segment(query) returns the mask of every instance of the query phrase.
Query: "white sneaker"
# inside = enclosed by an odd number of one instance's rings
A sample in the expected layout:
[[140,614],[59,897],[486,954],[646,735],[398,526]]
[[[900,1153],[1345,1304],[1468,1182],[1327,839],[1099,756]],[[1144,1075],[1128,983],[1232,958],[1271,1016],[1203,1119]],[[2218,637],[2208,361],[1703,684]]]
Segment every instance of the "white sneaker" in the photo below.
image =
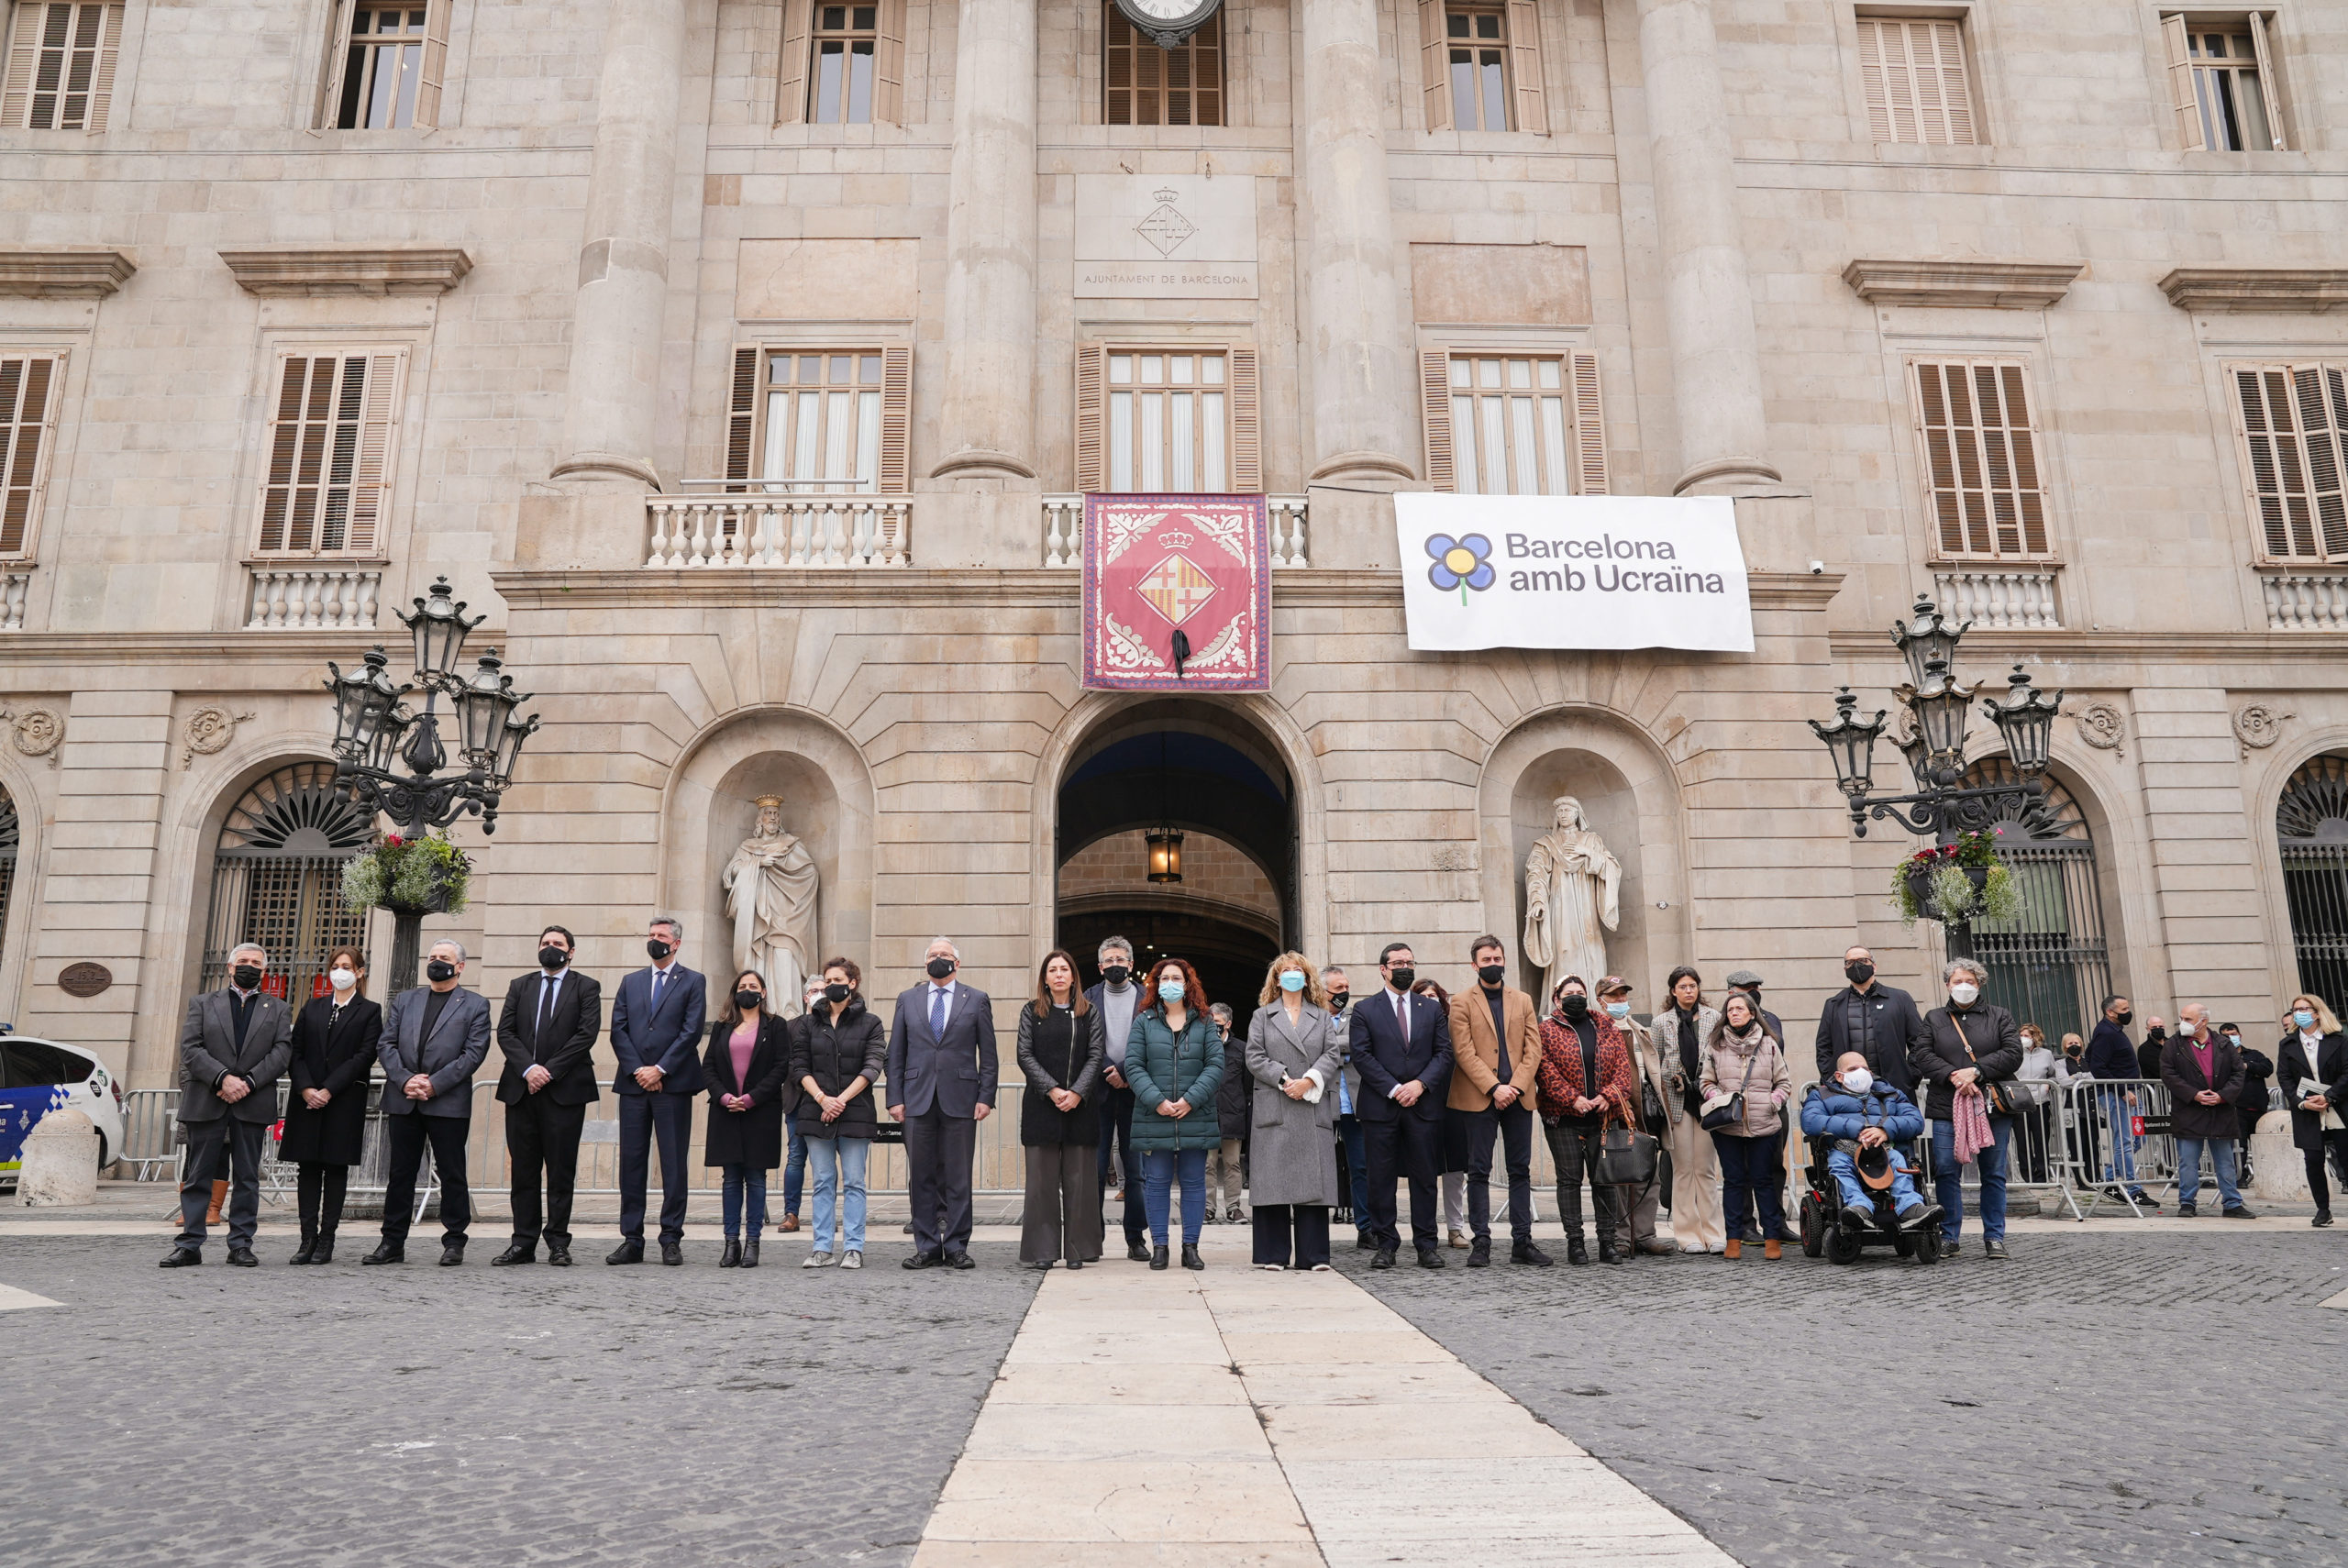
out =
[[861,1268],[863,1263],[862,1253],[858,1251],[847,1251],[842,1260],[841,1266],[846,1269],[854,1270]]
[[1276,1263],[1268,1263],[1256,1265],[1259,1270],[1268,1272],[1283,1272],[1288,1268],[1286,1264]]
[[834,1262],[833,1254],[828,1251],[812,1251],[803,1263],[803,1268],[815,1269],[832,1266]]

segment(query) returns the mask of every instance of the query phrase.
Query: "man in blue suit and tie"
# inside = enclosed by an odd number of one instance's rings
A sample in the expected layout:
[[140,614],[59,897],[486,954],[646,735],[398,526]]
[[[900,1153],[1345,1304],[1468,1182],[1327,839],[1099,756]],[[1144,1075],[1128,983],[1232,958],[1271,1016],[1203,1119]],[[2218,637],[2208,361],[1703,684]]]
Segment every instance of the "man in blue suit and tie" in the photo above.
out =
[[972,1173],[976,1123],[991,1114],[997,1091],[997,1046],[990,997],[958,982],[958,952],[949,938],[934,938],[926,952],[926,982],[903,991],[897,999],[887,1053],[887,1100],[890,1116],[904,1124],[909,1190],[916,1251],[902,1264],[907,1269],[975,1266],[967,1251],[972,1222]]
[[1351,1021],[1351,1062],[1363,1085],[1356,1105],[1365,1135],[1370,1231],[1376,1249],[1371,1267],[1390,1270],[1399,1248],[1396,1188],[1398,1172],[1409,1179],[1413,1237],[1421,1266],[1435,1270],[1445,1266],[1438,1247],[1435,1204],[1441,1125],[1454,1056],[1446,1010],[1434,999],[1410,994],[1416,978],[1410,945],[1392,942],[1380,954],[1380,972],[1387,985],[1379,994],[1356,1001]]
[[606,1259],[611,1264],[639,1264],[644,1258],[643,1231],[651,1143],[658,1137],[663,1183],[659,1239],[663,1264],[679,1266],[687,1199],[686,1157],[694,1097],[704,1088],[700,1055],[706,1007],[705,977],[677,961],[685,933],[681,919],[662,914],[648,924],[647,950],[653,966],[626,975],[618,988],[611,1014],[610,1036],[619,1066],[613,1087],[619,1097],[620,1147],[619,1165],[621,1244]]

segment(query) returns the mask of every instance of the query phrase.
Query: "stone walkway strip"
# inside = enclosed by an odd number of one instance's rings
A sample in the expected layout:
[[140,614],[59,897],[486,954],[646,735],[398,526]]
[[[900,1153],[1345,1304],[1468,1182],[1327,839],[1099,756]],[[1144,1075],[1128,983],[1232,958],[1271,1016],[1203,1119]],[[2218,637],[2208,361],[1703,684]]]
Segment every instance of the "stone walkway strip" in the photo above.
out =
[[1340,1274],[1262,1273],[1246,1266],[1245,1244],[1208,1244],[1205,1273],[1153,1272],[1121,1260],[1047,1277],[1024,1320],[925,1532],[914,1568],[1301,1568],[1404,1563],[1515,1565],[1635,1563],[1644,1568],[1733,1568],[1730,1557]]

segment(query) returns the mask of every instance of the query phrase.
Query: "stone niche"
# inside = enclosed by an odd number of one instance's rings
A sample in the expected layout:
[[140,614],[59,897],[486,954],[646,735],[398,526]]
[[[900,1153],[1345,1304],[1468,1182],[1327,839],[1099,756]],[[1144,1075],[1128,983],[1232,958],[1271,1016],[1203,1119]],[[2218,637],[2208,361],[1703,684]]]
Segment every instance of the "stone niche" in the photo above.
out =
[[723,994],[737,966],[721,876],[735,849],[756,830],[756,799],[770,794],[782,797],[782,826],[807,845],[821,878],[817,911],[820,952],[809,955],[811,969],[827,956],[844,953],[871,973],[873,806],[870,781],[861,756],[845,738],[810,716],[769,710],[739,718],[708,735],[679,767],[665,815],[664,902],[692,922],[685,960],[712,977],[713,998]]

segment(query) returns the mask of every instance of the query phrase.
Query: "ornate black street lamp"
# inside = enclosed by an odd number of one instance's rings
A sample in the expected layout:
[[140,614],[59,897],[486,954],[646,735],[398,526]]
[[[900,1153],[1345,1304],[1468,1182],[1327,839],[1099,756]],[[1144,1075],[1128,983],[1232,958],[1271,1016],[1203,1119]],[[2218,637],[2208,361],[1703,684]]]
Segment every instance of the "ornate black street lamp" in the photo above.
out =
[[[396,685],[388,673],[389,657],[381,644],[363,656],[362,668],[347,674],[329,662],[336,709],[335,789],[363,810],[390,816],[403,838],[420,838],[468,813],[482,816],[484,834],[493,834],[498,809],[524,743],[540,723],[537,715],[516,716],[529,694],[516,693],[493,648],[482,654],[469,677],[458,668],[466,638],[486,617],[464,618],[465,603],[452,601],[449,582],[442,576],[411,613],[394,611],[414,639],[415,669],[411,682]],[[389,984],[395,988],[414,984],[421,922],[429,907],[391,904],[396,921]],[[451,772],[437,705],[445,697],[453,708],[462,771]],[[404,700],[420,690],[426,697],[422,712],[412,712]]]

